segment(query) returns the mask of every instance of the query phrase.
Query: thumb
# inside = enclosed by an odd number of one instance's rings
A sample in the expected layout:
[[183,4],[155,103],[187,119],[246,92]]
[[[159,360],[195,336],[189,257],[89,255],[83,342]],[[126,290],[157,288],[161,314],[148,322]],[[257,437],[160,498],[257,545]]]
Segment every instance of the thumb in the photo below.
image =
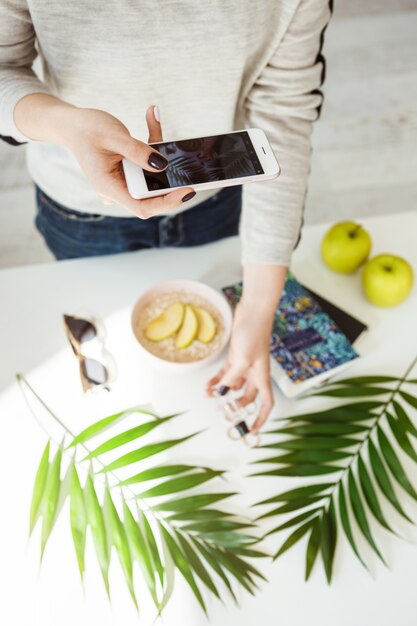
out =
[[153,143],[162,141],[162,131],[160,121],[160,114],[158,106],[149,106],[146,112],[146,118],[149,134],[148,143]]

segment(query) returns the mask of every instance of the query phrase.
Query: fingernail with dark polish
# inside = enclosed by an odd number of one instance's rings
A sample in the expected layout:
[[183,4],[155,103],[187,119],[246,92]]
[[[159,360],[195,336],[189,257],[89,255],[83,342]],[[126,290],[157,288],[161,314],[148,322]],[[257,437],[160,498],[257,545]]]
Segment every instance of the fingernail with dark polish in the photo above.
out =
[[218,390],[219,395],[222,396],[226,395],[230,389],[228,386],[220,386]]
[[149,157],[148,159],[148,163],[153,167],[159,170],[165,169],[168,165],[168,160],[162,155],[156,152],[152,152]]
[[195,196],[197,192],[193,191],[187,194],[182,198],[182,202],[185,202],[189,200]]

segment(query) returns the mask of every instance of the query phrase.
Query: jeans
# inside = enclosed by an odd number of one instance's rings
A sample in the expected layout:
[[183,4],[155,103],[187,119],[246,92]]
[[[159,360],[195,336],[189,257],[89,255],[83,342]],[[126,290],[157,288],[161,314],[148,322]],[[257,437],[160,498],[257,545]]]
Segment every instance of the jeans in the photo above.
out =
[[118,253],[156,247],[184,247],[200,245],[238,234],[241,205],[241,185],[221,189],[209,199],[190,209],[174,215],[155,216],[145,220],[134,217],[121,218],[80,212],[65,207],[50,198],[36,186],[37,215],[35,221],[36,227],[42,235],[48,247],[58,260]]

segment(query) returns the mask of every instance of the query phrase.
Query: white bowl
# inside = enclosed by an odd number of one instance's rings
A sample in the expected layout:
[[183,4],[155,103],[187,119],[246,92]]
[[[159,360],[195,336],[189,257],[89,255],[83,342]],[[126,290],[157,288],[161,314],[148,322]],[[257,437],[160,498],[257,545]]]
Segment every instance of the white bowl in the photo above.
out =
[[[222,293],[207,285],[201,282],[190,280],[180,279],[160,283],[144,293],[137,301],[133,308],[131,319],[132,330],[139,347],[153,365],[160,369],[172,372],[185,373],[199,369],[216,359],[226,346],[230,338],[232,327],[233,316],[231,308],[225,297]],[[169,361],[158,356],[149,351],[146,346],[141,343],[140,339],[135,332],[135,328],[143,310],[157,297],[169,292],[182,292],[199,296],[204,299],[215,308],[222,320],[224,329],[222,339],[217,349],[205,357],[194,361],[182,362]]]

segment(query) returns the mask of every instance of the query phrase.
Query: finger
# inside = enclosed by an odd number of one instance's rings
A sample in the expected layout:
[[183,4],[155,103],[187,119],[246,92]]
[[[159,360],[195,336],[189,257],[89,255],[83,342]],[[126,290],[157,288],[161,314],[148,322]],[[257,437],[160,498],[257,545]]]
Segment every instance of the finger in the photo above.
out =
[[236,404],[241,407],[246,406],[252,403],[256,399],[257,393],[257,389],[255,385],[251,382],[247,382],[244,393],[240,398],[236,400]]
[[214,392],[215,388],[225,373],[228,367],[227,363],[218,373],[207,382],[206,387],[206,391],[207,395],[211,396]]
[[98,193],[115,203],[126,208],[142,219],[147,219],[155,215],[162,213],[168,213],[174,208],[194,197],[195,193],[191,188],[182,188],[165,195],[151,198],[144,200],[136,200],[131,197],[127,190],[126,183],[122,173],[120,177],[116,176],[106,180],[106,187],[98,189]]
[[150,106],[146,112],[146,119],[149,132],[148,143],[153,143],[162,141],[162,130],[160,122],[160,112],[158,106]]
[[231,366],[225,373],[223,377],[219,381],[219,387],[223,386],[233,390],[238,390],[242,387],[245,382],[245,375],[246,367],[238,366]]
[[141,201],[141,210],[149,217],[161,213],[169,211],[194,197],[197,193],[190,187],[182,187],[165,195],[148,198]]
[[255,433],[258,432],[267,419],[273,407],[274,403],[273,395],[270,380],[268,375],[266,380],[258,387],[259,398],[261,402],[261,406],[257,418],[251,427],[251,431]]
[[130,136],[123,137],[123,142],[117,146],[117,151],[123,156],[139,166],[143,169],[153,172],[158,171],[162,171],[166,169],[168,165],[168,160],[162,154],[145,143]]

